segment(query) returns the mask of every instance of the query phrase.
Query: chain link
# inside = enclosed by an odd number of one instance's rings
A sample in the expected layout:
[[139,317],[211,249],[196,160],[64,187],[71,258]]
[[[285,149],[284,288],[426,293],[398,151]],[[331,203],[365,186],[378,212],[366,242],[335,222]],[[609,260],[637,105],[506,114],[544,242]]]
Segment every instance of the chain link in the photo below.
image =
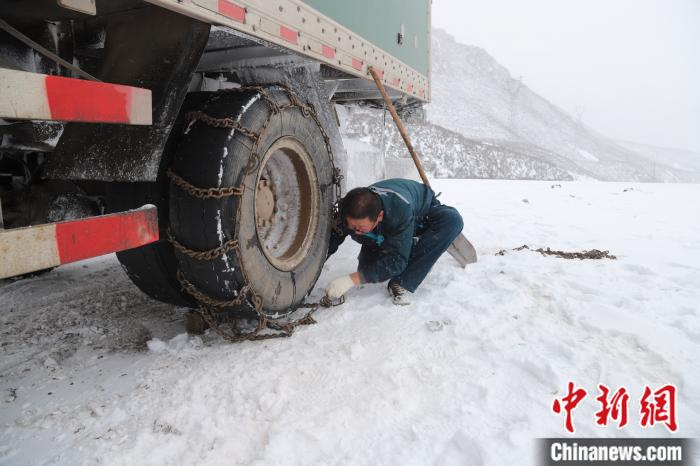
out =
[[[270,320],[263,312],[263,299],[252,290],[244,268],[239,260],[243,277],[243,286],[238,290],[235,299],[223,300],[212,297],[198,289],[186,279],[183,272],[178,269],[177,278],[184,292],[196,300],[199,305],[199,313],[206,324],[216,333],[228,342],[235,342],[290,337],[297,326],[316,324],[313,314],[321,307],[337,306],[344,303],[344,297],[334,304],[327,296],[316,303],[302,303],[299,308],[310,309],[305,315],[295,320],[281,321]],[[311,117],[320,131],[331,163],[332,179],[335,189],[335,203],[329,215],[335,216],[342,193],[341,188],[342,173],[336,166],[331,141],[312,105],[303,103],[287,84],[276,82],[263,85],[244,86],[220,91],[224,93],[247,92],[251,91],[258,92],[270,108],[270,114],[259,132],[252,131],[231,118],[217,118],[200,111],[188,112],[188,127],[196,122],[201,122],[212,127],[235,129],[253,140],[251,157],[243,171],[248,175],[258,169],[261,162],[259,152],[260,142],[273,116],[285,109],[297,108],[305,118]],[[228,332],[221,328],[213,309],[223,310],[248,304],[255,312],[257,320],[256,328],[249,332],[238,333]],[[243,187],[203,188],[194,186],[169,168],[166,173],[173,183],[191,196],[204,199],[218,199],[231,196],[241,196],[244,191]],[[228,252],[240,249],[237,239],[230,240],[218,247],[205,251],[198,251],[188,248],[176,240],[168,228],[167,232],[168,240],[176,250],[197,260],[213,260]],[[284,90],[290,103],[280,105],[270,97],[269,90],[272,86]],[[238,206],[238,218],[240,218],[241,202]],[[265,330],[271,330],[277,333],[261,333]]]
[[175,239],[172,234],[169,227],[166,232],[168,241],[170,242],[177,251],[190,257],[197,260],[202,260],[211,261],[233,250],[238,250],[239,245],[237,240],[230,240],[218,247],[204,251],[199,251],[188,248]]
[[217,128],[222,128],[235,129],[252,139],[259,139],[259,134],[245,127],[235,120],[229,117],[221,118],[213,117],[201,111],[194,111],[187,113],[188,125],[190,125],[197,121],[200,121],[210,126]]
[[[322,124],[317,113],[311,105],[302,103],[294,92],[286,83],[278,82],[268,83],[267,86],[278,87],[284,90],[288,97],[290,104],[284,105],[277,105],[277,109],[292,108],[299,108],[305,118],[311,117],[314,121],[320,132],[324,141],[330,159],[333,175],[333,182],[335,189],[335,197],[336,201],[334,205],[334,210],[337,210],[338,203],[342,196],[341,183],[343,176],[341,170],[336,167],[331,141]],[[251,86],[250,89],[261,90],[261,86]],[[262,94],[268,99],[270,99],[266,91]],[[236,89],[246,89],[244,87]]]
[[205,199],[220,199],[226,197],[243,195],[244,187],[203,188],[197,187],[187,181],[177,174],[169,167],[166,171],[166,175],[180,188],[189,194],[194,197]]
[[177,274],[177,278],[183,290],[197,301],[201,305],[218,308],[235,307],[244,304],[244,299],[245,293],[249,290],[245,286],[240,289],[234,299],[226,300],[221,300],[210,296],[202,292],[186,279],[183,272],[180,269]]
[[[220,336],[230,342],[239,342],[249,340],[258,340],[290,337],[299,325],[311,325],[317,323],[312,315],[321,307],[328,307],[337,306],[344,303],[344,297],[338,303],[332,303],[326,296],[317,303],[303,303],[298,307],[311,309],[304,316],[296,320],[281,322],[270,320],[264,313],[262,309],[262,298],[253,292],[249,286],[243,286],[238,293],[237,297],[231,300],[220,300],[212,297],[202,292],[186,279],[181,271],[177,271],[177,278],[183,290],[198,302],[200,315],[210,328]],[[253,331],[241,333],[229,333],[222,329],[213,313],[211,308],[223,308],[243,305],[248,294],[257,318],[257,325]],[[277,331],[278,333],[259,334],[266,329]]]

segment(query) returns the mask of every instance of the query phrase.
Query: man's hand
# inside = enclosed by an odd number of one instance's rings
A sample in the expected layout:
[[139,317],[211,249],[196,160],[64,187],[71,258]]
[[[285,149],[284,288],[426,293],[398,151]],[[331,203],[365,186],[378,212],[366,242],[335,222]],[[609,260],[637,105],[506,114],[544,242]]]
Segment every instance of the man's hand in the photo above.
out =
[[326,296],[332,300],[337,300],[342,296],[348,291],[355,286],[355,281],[351,275],[347,275],[334,279],[328,286],[326,290]]

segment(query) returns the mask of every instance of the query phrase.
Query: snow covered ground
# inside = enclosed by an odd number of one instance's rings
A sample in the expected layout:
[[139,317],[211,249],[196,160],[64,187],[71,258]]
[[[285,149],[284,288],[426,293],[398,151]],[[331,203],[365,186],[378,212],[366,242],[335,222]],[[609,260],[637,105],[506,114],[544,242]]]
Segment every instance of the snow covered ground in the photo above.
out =
[[[299,328],[291,339],[230,345],[209,334],[201,338],[182,335],[181,310],[148,300],[129,282],[113,256],[61,268],[32,280],[0,282],[1,359],[0,464],[416,464],[502,465],[535,464],[535,438],[564,436],[564,418],[551,412],[552,400],[563,397],[569,379],[590,393],[574,412],[575,436],[664,437],[671,435],[663,426],[641,429],[638,403],[645,384],[655,389],[672,382],[678,389],[676,437],[700,437],[700,309],[700,208],[700,186],[587,182],[564,183],[511,181],[441,180],[435,183],[443,202],[457,206],[465,217],[465,232],[480,253],[480,262],[461,271],[449,256],[442,257],[408,308],[392,307],[382,285],[368,285],[350,292],[345,306],[317,312],[318,325]],[[630,394],[628,427],[596,427],[594,420],[598,382],[615,389],[624,385]],[[617,260],[568,260],[512,249],[522,245],[568,250],[604,249],[618,256]],[[326,266],[313,300],[333,277],[353,270],[358,247],[345,244]]]

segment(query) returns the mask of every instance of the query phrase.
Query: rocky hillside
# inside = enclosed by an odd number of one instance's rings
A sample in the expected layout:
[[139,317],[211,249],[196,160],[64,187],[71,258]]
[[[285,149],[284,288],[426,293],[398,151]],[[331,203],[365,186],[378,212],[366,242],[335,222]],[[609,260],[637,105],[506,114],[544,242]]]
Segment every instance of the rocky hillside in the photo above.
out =
[[[543,149],[525,144],[515,144],[504,141],[490,141],[467,138],[460,134],[429,122],[409,124],[408,128],[410,137],[426,169],[433,178],[475,178],[569,180],[573,179],[571,174],[549,161],[561,159],[555,153],[549,153]],[[405,160],[408,156],[405,146],[388,113],[385,121],[382,111],[360,107],[350,107],[345,118],[344,137],[350,140],[359,140],[376,148],[376,156],[385,155],[386,166],[391,167],[393,162]],[[398,176],[398,173],[388,173],[387,176]],[[414,170],[409,163],[409,174]],[[382,127],[384,123],[385,132],[382,137]],[[351,151],[353,144],[346,144]]]

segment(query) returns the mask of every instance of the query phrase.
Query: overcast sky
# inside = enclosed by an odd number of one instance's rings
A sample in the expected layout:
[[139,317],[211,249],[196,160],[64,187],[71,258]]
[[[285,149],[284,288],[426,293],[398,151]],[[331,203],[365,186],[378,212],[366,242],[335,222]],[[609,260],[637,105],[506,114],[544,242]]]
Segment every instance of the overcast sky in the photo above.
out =
[[700,151],[700,0],[433,0],[433,26],[445,29],[460,42],[482,47],[510,71],[514,77],[522,76],[525,83],[536,92],[576,116],[581,113],[584,123],[610,137],[664,146]]

